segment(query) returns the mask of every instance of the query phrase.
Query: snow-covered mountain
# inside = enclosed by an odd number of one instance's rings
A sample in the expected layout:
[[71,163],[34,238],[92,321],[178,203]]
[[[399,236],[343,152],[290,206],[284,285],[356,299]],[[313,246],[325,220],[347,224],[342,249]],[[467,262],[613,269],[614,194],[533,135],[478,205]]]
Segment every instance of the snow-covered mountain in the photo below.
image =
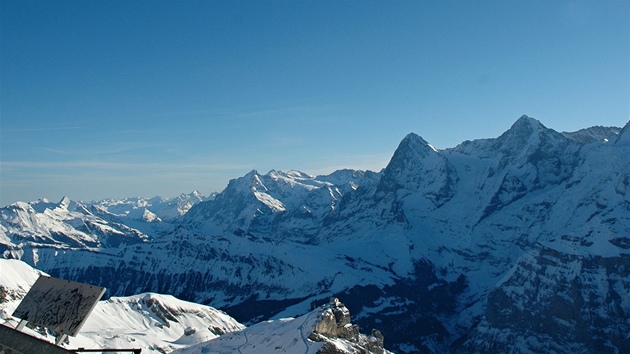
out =
[[180,354],[215,353],[223,353],[232,352],[236,349],[240,353],[293,353],[298,354],[311,352],[323,354],[364,353],[384,354],[391,353],[383,348],[384,338],[379,331],[373,330],[371,335],[359,334],[359,327],[351,323],[350,312],[338,299],[333,299],[330,304],[322,306],[297,318],[285,318],[258,323],[244,330],[227,334],[210,341],[176,351]]
[[[387,347],[401,352],[488,351],[536,352],[550,350],[564,352],[622,351],[628,347],[630,303],[628,271],[630,264],[630,128],[591,127],[574,133],[559,133],[524,115],[498,138],[467,141],[451,149],[437,150],[413,132],[403,139],[386,168],[382,172],[339,171],[327,176],[312,176],[296,171],[272,171],[264,175],[254,171],[234,180],[212,200],[199,202],[182,216],[155,225],[147,220],[132,224],[91,212],[108,226],[125,225],[148,237],[116,245],[100,241],[100,248],[53,241],[66,235],[53,233],[49,242],[36,242],[29,227],[45,235],[48,224],[8,223],[19,215],[15,204],[2,209],[1,239],[4,257],[20,258],[56,276],[106,286],[110,297],[153,291],[216,306],[247,323],[307,314],[313,305],[333,296],[342,297],[362,328],[378,328],[385,334]],[[570,308],[575,312],[569,315],[559,310]]]
[[158,196],[151,198],[134,197],[120,200],[116,199],[108,199],[91,202],[89,204],[116,216],[145,221],[145,222],[168,221],[175,219],[185,214],[194,205],[203,201],[211,200],[216,196],[216,192],[207,197],[203,196],[196,190],[188,194],[182,194],[173,198],[163,198]]
[[200,203],[191,209],[184,217],[184,223],[194,230],[203,232],[206,227],[218,227],[229,232],[266,236],[271,239],[284,240],[291,240],[302,243],[310,243],[321,227],[321,222],[326,214],[336,210],[344,195],[355,190],[362,185],[375,183],[380,178],[377,173],[366,171],[340,170],[326,176],[311,176],[298,171],[281,172],[273,170],[264,176],[254,170],[243,177],[230,181],[226,189],[210,203]]
[[[109,199],[90,202],[76,202],[65,197],[57,203],[42,199],[30,203],[18,202],[0,209],[0,252],[21,252],[22,244],[30,244],[61,249],[78,248],[99,250],[97,249],[117,247],[121,244],[129,245],[150,240],[148,234],[157,235],[163,232],[167,232],[172,225],[166,223],[182,216],[194,205],[200,202],[213,199],[215,194],[205,198],[195,191],[189,194],[183,194],[174,198],[155,197],[151,198],[126,198],[122,200]],[[21,254],[12,257],[21,258]],[[36,264],[36,254],[35,258],[32,263]]]
[[[70,249],[75,248],[87,250],[111,247],[117,247],[122,244],[128,245],[147,241],[149,236],[120,222],[107,221],[91,213],[85,205],[64,198],[58,203],[52,203],[45,199],[29,203],[19,202],[10,205],[0,210],[0,249],[6,258],[11,253],[11,257],[22,258],[23,244],[33,248],[42,247],[49,247],[55,249]],[[32,264],[37,263],[37,253],[26,255],[32,259]]]
[[[245,327],[226,314],[211,307],[180,300],[172,296],[151,293],[124,297],[115,297],[99,302],[76,337],[69,337],[62,345],[68,348],[140,348],[153,352],[165,353],[214,339],[223,334],[241,330]],[[14,328],[20,320],[10,316],[32,285],[42,273],[21,261],[0,259],[0,323]],[[54,342],[54,335],[41,327],[26,327],[25,329],[30,335]]]
[[[310,350],[320,353],[349,353],[369,352],[381,354],[390,353],[383,348],[384,337],[375,329],[370,336],[359,333],[359,327],[352,324],[348,309],[336,299],[298,318],[286,318],[274,321],[266,321],[247,328],[226,314],[211,307],[180,300],[172,296],[152,293],[145,293],[126,297],[115,297],[99,302],[76,337],[69,337],[61,345],[67,348],[80,348],[91,349],[110,348],[127,349],[138,348],[149,352],[168,353],[173,351],[181,353],[234,352],[269,353],[281,351],[287,353],[303,353]],[[15,327],[20,320],[11,316],[32,285],[42,273],[21,261],[0,259],[0,325]],[[51,342],[55,340],[54,334],[44,328],[30,325],[24,329],[28,334]]]

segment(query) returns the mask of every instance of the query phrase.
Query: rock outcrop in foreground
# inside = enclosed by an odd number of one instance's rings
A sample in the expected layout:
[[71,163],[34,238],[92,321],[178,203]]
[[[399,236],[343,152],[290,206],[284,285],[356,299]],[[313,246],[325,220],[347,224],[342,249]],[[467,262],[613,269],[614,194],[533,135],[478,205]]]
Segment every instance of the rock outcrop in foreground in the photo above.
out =
[[361,354],[365,353],[384,354],[392,353],[383,347],[383,337],[379,331],[373,329],[371,335],[361,334],[357,325],[352,324],[349,311],[343,303],[334,297],[329,303],[296,318],[284,318],[260,322],[240,331],[223,334],[217,338],[186,348],[174,352],[174,354],[230,353],[235,352],[242,354],[276,353],[299,354],[308,353],[331,354]]
[[316,353],[328,354],[347,353],[348,349],[343,350],[334,344],[336,339],[344,339],[349,344],[352,349],[351,353],[355,352],[360,353],[371,353],[382,354],[388,352],[383,348],[384,340],[383,335],[377,330],[373,328],[371,336],[361,334],[357,325],[351,323],[350,311],[335,297],[320,315],[320,319],[317,323],[314,331],[310,334],[308,338],[314,341],[319,342],[323,341],[327,343]]

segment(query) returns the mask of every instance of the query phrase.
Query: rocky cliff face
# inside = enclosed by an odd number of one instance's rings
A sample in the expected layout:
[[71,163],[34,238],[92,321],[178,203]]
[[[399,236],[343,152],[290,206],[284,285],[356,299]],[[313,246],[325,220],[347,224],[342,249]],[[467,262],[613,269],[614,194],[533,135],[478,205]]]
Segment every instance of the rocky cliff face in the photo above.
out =
[[[405,137],[382,173],[342,171],[326,176],[311,176],[298,172],[272,171],[264,176],[255,171],[230,183],[215,199],[197,203],[183,217],[167,222],[145,222],[140,235],[112,245],[97,233],[74,234],[78,221],[91,220],[126,235],[120,221],[99,216],[86,207],[69,214],[49,211],[55,207],[42,205],[22,214],[15,205],[3,208],[0,238],[5,257],[21,258],[56,276],[107,286],[111,296],[157,291],[228,309],[238,319],[247,323],[274,316],[293,316],[307,312],[313,304],[334,295],[346,299],[358,325],[380,329],[388,339],[386,346],[397,351],[443,352],[451,348],[466,351],[507,348],[511,338],[520,338],[523,351],[551,341],[558,353],[602,347],[625,348],[623,335],[596,345],[604,333],[630,332],[626,319],[630,309],[627,302],[609,299],[627,298],[627,283],[622,280],[630,252],[630,128],[598,128],[573,134],[556,132],[525,115],[498,138],[464,142],[455,148],[437,151],[416,134]],[[55,230],[37,221],[44,216],[62,224]],[[581,328],[565,335],[553,334],[567,324]],[[559,310],[580,307],[585,320]]]
[[360,333],[359,326],[352,324],[349,310],[336,297],[330,301],[329,306],[322,311],[316,324],[313,332],[309,335],[309,339],[318,342],[327,342],[317,353],[326,354],[334,354],[340,352],[339,348],[330,340],[339,339],[345,340],[345,345],[350,347],[352,352],[382,354],[388,352],[383,348],[384,339],[383,335],[377,330],[373,329],[370,336],[365,335]]
[[617,353],[630,351],[630,340],[627,320],[630,313],[630,254],[599,256],[568,253],[546,246],[540,246],[524,255],[500,284],[489,293],[486,310],[480,320],[456,347],[461,352],[512,352],[521,353],[538,352]]

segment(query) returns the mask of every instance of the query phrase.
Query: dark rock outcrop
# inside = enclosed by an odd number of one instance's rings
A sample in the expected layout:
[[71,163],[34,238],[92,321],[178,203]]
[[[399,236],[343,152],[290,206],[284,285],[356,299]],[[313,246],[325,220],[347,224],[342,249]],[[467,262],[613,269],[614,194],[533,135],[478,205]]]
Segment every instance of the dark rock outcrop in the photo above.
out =
[[[309,339],[316,341],[325,341],[325,338],[332,339],[337,338],[341,338],[345,339],[351,344],[353,352],[360,353],[373,353],[380,354],[389,353],[383,348],[384,340],[383,335],[377,330],[373,329],[371,335],[365,335],[360,333],[358,326],[351,323],[350,312],[337,298],[333,298],[328,306],[322,311],[319,322],[317,323],[314,331],[309,335]],[[316,353],[323,354],[330,354],[347,353],[326,340],[326,345]]]

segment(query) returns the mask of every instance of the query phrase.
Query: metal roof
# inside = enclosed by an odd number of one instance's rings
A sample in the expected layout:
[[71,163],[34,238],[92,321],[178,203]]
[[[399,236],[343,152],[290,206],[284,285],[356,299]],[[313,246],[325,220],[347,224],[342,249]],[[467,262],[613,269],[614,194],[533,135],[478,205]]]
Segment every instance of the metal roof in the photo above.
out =
[[4,325],[0,324],[0,352],[15,354],[38,354],[42,353],[53,354],[76,354],[76,352],[68,350],[27,334]]

